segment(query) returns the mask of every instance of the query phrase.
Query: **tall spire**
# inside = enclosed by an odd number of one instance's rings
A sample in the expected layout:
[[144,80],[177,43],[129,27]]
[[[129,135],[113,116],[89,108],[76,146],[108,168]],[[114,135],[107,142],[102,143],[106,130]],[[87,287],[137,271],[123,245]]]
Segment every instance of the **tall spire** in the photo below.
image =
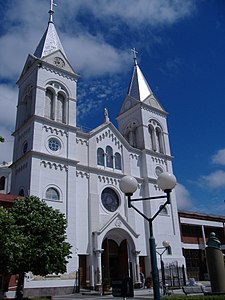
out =
[[46,56],[58,50],[60,50],[66,58],[66,55],[58,35],[53,21],[53,12],[54,14],[53,6],[57,6],[54,2],[54,0],[50,0],[49,20],[47,28],[40,41],[34,53],[34,56],[41,58]]
[[147,82],[138,65],[137,60],[137,53],[138,53],[135,48],[134,48],[130,50],[133,52],[134,66],[133,74],[131,80],[128,91],[128,95],[134,98],[139,101],[144,101],[148,96],[152,94],[152,92]]

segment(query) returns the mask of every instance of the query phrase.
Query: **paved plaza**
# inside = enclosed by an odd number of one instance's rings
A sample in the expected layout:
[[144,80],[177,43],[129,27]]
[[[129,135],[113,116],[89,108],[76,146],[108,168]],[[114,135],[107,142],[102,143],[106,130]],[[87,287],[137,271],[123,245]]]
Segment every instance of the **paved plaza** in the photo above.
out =
[[[116,299],[121,300],[119,299],[124,299],[126,298],[120,297],[114,297],[110,294],[111,295],[102,295],[102,297],[99,293],[93,292],[83,292],[79,293],[70,295],[58,296],[53,297],[53,300],[57,300],[76,299],[81,299],[83,300],[92,298],[93,299]],[[132,298],[127,297],[126,299],[149,299],[153,299],[153,290],[151,289],[140,289],[134,291],[134,297]]]
[[[118,297],[114,297],[110,294],[111,295],[102,295],[102,296],[95,292],[86,292],[74,294],[70,295],[58,296],[53,297],[53,300],[57,300],[76,299],[81,299],[83,300],[92,298],[93,299],[116,299],[120,300],[125,299],[132,299],[136,300],[143,299],[153,299],[153,291],[152,287],[151,289],[145,288],[147,289],[140,289],[134,290],[134,296],[133,298],[127,297],[128,298]],[[180,288],[179,290],[176,290],[172,292],[175,294],[184,294]]]

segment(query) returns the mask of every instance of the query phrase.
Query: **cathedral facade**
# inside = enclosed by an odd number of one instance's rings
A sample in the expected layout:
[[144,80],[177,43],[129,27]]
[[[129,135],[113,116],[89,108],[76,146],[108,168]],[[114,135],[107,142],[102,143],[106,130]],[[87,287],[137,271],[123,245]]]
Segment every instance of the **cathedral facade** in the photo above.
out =
[[[19,90],[14,144],[11,193],[17,195],[34,195],[45,200],[48,205],[64,213],[68,223],[67,236],[72,246],[72,257],[68,262],[67,274],[74,274],[79,268],[82,281],[88,283],[93,287],[100,286],[105,279],[132,276],[135,284],[140,282],[140,272],[144,273],[147,278],[151,273],[148,223],[133,210],[128,208],[126,198],[119,188],[119,181],[125,175],[133,175],[138,183],[138,188],[134,195],[135,198],[157,196],[164,193],[157,187],[156,180],[159,174],[164,171],[172,173],[172,157],[170,152],[169,137],[167,126],[167,113],[154,95],[140,68],[134,54],[134,66],[127,95],[122,103],[117,117],[118,129],[110,121],[106,109],[104,115],[104,122],[89,132],[82,132],[76,125],[77,103],[77,82],[79,78],[68,59],[58,36],[53,19],[53,11],[51,7],[47,28],[34,54],[29,54],[18,83]],[[164,209],[154,221],[153,228],[157,246],[161,246],[166,239],[170,244],[170,251],[164,252],[164,264],[176,261],[180,267],[185,264],[181,244],[175,191],[171,195],[171,204]],[[164,203],[163,199],[137,203],[137,207],[150,217],[154,215]]]

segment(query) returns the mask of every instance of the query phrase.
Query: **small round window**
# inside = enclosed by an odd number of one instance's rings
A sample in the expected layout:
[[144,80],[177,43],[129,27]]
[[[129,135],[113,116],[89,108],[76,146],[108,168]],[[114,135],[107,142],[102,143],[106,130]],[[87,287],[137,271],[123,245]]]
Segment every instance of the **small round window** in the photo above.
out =
[[158,177],[162,172],[163,174],[163,169],[159,166],[158,165],[155,169],[155,172]]
[[48,143],[49,149],[53,151],[57,151],[60,150],[61,146],[60,142],[56,139],[54,138],[50,138],[52,139],[49,139]]
[[115,191],[110,188],[105,188],[102,193],[101,196],[101,200],[103,205],[107,210],[111,212],[115,212],[118,209],[119,205],[119,200],[118,196]]

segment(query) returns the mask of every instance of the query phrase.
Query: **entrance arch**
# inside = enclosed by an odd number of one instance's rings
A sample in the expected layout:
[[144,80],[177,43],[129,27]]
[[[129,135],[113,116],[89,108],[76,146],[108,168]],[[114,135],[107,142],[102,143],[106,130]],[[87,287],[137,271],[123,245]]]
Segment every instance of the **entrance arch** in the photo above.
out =
[[117,228],[109,231],[106,235],[102,243],[102,249],[104,250],[102,254],[102,276],[103,282],[109,282],[114,279],[121,279],[125,278],[129,276],[132,277],[133,275],[132,267],[134,260],[133,254],[135,250],[135,245],[131,237],[126,231],[122,229]]
[[103,281],[106,280],[111,280],[115,279],[128,277],[129,274],[128,263],[127,239],[124,239],[119,246],[114,240],[106,238],[103,242],[102,247],[104,251],[102,255],[102,267]]

